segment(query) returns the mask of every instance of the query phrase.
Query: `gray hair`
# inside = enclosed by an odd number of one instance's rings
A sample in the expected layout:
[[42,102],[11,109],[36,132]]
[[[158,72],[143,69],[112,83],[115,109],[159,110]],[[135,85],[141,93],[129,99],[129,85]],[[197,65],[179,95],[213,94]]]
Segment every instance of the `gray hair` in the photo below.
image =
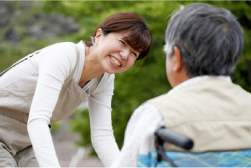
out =
[[166,30],[166,33],[164,50],[168,58],[172,54],[174,45],[180,49],[183,60],[183,64],[188,76],[192,77],[204,75],[231,75],[234,71],[235,67],[243,52],[244,41],[244,37],[242,29],[235,17],[228,10],[206,4],[198,3],[187,6],[172,15]]

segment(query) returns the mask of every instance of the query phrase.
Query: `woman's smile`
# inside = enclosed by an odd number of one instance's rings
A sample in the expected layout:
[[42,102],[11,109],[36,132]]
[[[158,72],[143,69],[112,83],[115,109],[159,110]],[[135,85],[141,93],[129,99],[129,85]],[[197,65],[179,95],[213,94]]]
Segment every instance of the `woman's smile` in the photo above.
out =
[[109,57],[113,66],[115,66],[117,68],[122,66],[122,62],[115,57],[114,57],[110,55],[109,56]]

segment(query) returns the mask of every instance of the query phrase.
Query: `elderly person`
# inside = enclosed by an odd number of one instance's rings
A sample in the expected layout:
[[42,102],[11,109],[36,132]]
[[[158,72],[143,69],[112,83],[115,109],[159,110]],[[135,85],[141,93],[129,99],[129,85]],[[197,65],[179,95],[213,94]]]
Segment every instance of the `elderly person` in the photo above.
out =
[[222,166],[226,167],[235,166],[250,166],[251,152],[251,109],[251,94],[232,82],[230,76],[234,71],[236,65],[242,54],[244,42],[243,32],[240,25],[231,12],[225,9],[205,4],[193,4],[183,8],[172,16],[166,30],[164,50],[166,54],[166,69],[167,77],[173,89],[167,93],[148,101],[136,109],[129,122],[127,128],[123,147],[120,155],[113,164],[113,167],[120,166],[126,167],[133,166],[154,166],[156,162],[156,152],[154,152],[154,131],[158,125],[163,125],[169,129],[184,135],[193,139],[194,143],[194,148],[188,152],[170,144],[165,144],[166,153],[174,162],[177,166],[185,167],[190,166],[197,166],[201,167],[210,166]]

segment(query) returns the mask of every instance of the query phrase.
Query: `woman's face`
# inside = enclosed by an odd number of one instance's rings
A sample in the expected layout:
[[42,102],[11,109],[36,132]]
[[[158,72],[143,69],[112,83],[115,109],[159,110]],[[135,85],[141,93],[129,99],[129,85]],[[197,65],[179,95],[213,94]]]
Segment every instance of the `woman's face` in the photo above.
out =
[[126,33],[110,33],[106,35],[103,34],[101,29],[101,35],[97,34],[95,41],[95,44],[97,41],[97,55],[102,67],[103,67],[104,71],[110,74],[123,72],[127,70],[132,66],[139,55],[140,53],[127,44],[123,39],[126,35]]

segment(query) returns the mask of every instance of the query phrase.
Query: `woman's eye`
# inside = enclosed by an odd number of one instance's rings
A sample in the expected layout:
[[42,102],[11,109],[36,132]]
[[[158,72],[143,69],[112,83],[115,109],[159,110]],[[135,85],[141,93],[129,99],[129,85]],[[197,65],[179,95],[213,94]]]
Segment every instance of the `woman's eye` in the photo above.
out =
[[124,46],[125,44],[125,42],[121,40],[120,41]]
[[132,52],[135,56],[137,59],[138,55],[134,52]]

